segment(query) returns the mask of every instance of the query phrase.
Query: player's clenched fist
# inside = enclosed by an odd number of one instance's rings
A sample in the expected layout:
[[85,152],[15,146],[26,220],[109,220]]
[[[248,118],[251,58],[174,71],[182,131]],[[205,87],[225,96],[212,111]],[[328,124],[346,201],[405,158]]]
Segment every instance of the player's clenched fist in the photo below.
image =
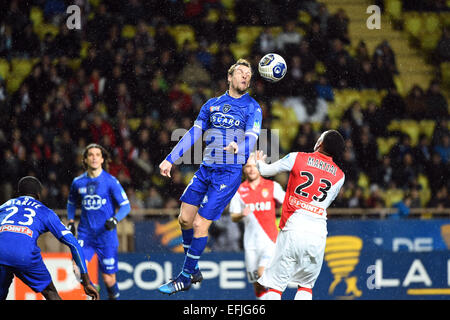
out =
[[160,170],[160,174],[163,176],[171,177],[170,173],[172,166],[172,165],[169,161],[165,160],[164,161],[163,160],[159,166]]

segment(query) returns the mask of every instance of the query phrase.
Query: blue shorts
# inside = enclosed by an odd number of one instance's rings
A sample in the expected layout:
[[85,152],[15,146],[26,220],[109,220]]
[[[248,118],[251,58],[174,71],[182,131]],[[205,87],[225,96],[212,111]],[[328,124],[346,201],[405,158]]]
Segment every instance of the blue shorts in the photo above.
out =
[[0,265],[0,300],[5,300],[8,293],[8,290],[12,282],[14,275],[24,282],[28,286],[35,292],[38,293],[42,292],[52,281],[51,275],[50,274],[42,259],[39,262],[31,266],[21,267],[15,267],[3,265]]
[[240,185],[242,177],[242,167],[224,166],[217,167],[201,165],[196,172],[180,198],[181,201],[192,205],[199,206],[198,213],[206,219],[214,221],[219,219],[223,211],[232,199]]
[[102,241],[99,241],[99,237],[94,237],[91,233],[87,232],[83,232],[83,230],[79,230],[78,235],[78,241],[83,250],[84,255],[87,261],[90,261],[95,253],[97,254],[99,265],[100,271],[105,274],[115,274],[118,270],[118,248],[119,244],[115,230],[107,231],[105,232],[111,233],[110,241],[106,242]]

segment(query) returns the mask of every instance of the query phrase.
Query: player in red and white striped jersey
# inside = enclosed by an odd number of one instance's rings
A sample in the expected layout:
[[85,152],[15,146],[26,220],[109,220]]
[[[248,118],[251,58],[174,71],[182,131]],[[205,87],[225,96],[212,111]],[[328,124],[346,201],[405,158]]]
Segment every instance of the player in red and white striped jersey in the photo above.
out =
[[272,261],[258,280],[259,284],[269,288],[269,292],[265,295],[267,299],[280,299],[289,282],[298,285],[298,289],[295,299],[302,300],[312,300],[312,289],[319,274],[323,260],[327,233],[326,210],[338,194],[345,180],[345,175],[335,162],[343,153],[345,147],[343,137],[336,130],[328,130],[319,137],[312,153],[294,152],[290,153],[285,157],[270,165],[264,162],[265,157],[261,151],[256,152],[257,166],[262,176],[273,176],[282,172],[290,172],[286,194],[282,209],[282,215],[279,226],[281,230],[277,238],[275,253]]
[[256,167],[255,154],[252,153],[243,169],[246,179],[240,186],[230,203],[230,212],[232,220],[235,222],[243,221],[245,225],[244,234],[244,240],[245,260],[248,278],[249,282],[253,284],[257,299],[264,299],[264,295],[268,290],[255,281],[262,275],[264,269],[268,264],[273,256],[278,229],[276,225],[276,205],[283,203],[285,193],[281,186],[276,182],[262,177]]

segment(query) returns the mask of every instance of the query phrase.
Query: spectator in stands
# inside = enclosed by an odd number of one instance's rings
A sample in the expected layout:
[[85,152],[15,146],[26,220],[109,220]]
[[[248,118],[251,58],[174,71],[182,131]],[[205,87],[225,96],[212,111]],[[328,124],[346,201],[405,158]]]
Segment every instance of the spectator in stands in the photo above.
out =
[[340,8],[327,20],[327,36],[329,40],[336,39],[340,39],[343,43],[348,44],[351,42],[348,31],[349,18],[347,14],[344,9]]
[[293,55],[297,51],[301,41],[303,37],[296,29],[297,25],[295,20],[288,20],[283,24],[283,28],[282,32],[277,35],[276,40],[277,44],[277,48],[280,54],[287,57]]
[[370,187],[370,192],[366,202],[368,208],[385,208],[386,206],[380,187],[376,184],[372,184]]
[[430,140],[427,135],[423,134],[422,133],[419,137],[418,144],[412,149],[412,153],[414,158],[414,161],[418,167],[419,171],[422,172],[424,171],[426,167],[428,162],[431,161],[431,154],[432,152],[431,147]]
[[377,61],[380,57],[383,62],[383,66],[393,74],[398,74],[398,70],[396,64],[396,60],[395,55],[387,40],[384,40],[383,42],[378,45],[375,49],[373,56],[373,61]]
[[325,35],[322,31],[319,18],[313,18],[310,26],[304,39],[309,45],[310,49],[312,53],[317,59],[321,61],[325,61],[326,57],[327,49],[328,42]]
[[417,166],[414,162],[414,159],[410,151],[403,156],[402,161],[399,165],[395,168],[393,178],[396,184],[399,188],[406,189],[411,185],[416,178],[418,173]]
[[443,28],[442,35],[435,49],[434,54],[434,58],[437,64],[439,64],[443,62],[449,62],[450,60],[450,26],[449,28],[448,26]]
[[448,110],[448,104],[445,98],[442,93],[439,81],[433,80],[430,84],[425,96],[426,97],[427,111],[423,116],[429,119],[447,119],[449,115]]
[[426,102],[425,95],[421,87],[415,84],[413,87],[405,98],[406,114],[407,117],[416,120],[421,120],[427,111],[427,107]]
[[432,193],[432,197],[428,204],[428,207],[433,208],[448,209],[450,206],[450,196],[448,192],[448,187],[446,186],[442,186],[436,190],[436,193]]
[[384,96],[381,102],[380,112],[383,116],[382,123],[379,124],[384,127],[388,125],[392,120],[396,119],[400,119],[404,118],[405,114],[406,108],[405,102],[395,87],[391,87],[393,88],[389,88],[387,95]]
[[315,87],[319,97],[329,102],[333,102],[334,100],[334,94],[332,86],[329,84],[328,80],[325,75],[326,74],[318,74],[318,79],[315,83]]
[[360,62],[357,66],[357,80],[356,80],[359,85],[359,89],[376,89],[377,87],[377,83],[372,68],[372,64],[369,60],[365,59]]
[[376,85],[377,90],[391,89],[396,87],[394,81],[393,75],[391,71],[385,67],[383,60],[381,56],[377,56],[376,59],[373,60],[372,65],[372,72]]
[[7,24],[2,24],[0,27],[0,57],[5,57],[8,61],[12,58],[13,46],[14,38],[13,40],[12,30],[11,26]]
[[156,187],[153,186],[148,189],[148,193],[144,200],[145,202],[145,208],[162,208],[163,206],[163,199],[160,194]]
[[353,191],[348,201],[348,207],[351,208],[367,208],[367,205],[366,200],[364,196],[364,191],[361,187],[357,186],[356,187]]
[[450,166],[445,164],[442,159],[439,153],[433,151],[432,155],[431,160],[427,165],[425,173],[430,183],[431,194],[437,193],[437,192],[441,187],[448,183],[448,178],[450,175]]
[[360,137],[354,142],[354,146],[355,154],[358,165],[371,179],[377,175],[376,169],[378,165],[378,147],[376,142],[370,134],[370,133],[364,130],[361,130]]
[[446,133],[442,138],[440,142],[434,146],[434,151],[439,154],[444,164],[450,164],[450,135]]

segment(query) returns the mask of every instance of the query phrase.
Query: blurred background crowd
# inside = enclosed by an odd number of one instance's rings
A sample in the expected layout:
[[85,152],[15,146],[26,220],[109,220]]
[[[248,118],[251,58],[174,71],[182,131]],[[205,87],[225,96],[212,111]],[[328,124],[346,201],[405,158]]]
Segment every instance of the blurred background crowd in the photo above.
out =
[[[263,129],[278,129],[280,156],[292,151],[310,151],[322,130],[337,128],[346,139],[347,149],[341,165],[347,176],[346,183],[333,206],[341,208],[381,208],[399,205],[410,208],[449,207],[450,145],[448,102],[450,83],[450,29],[448,1],[374,1],[382,10],[382,32],[367,29],[366,1],[334,1],[230,0],[152,1],[132,0],[123,1],[3,0],[0,16],[0,194],[4,201],[13,195],[18,178],[25,175],[36,175],[45,185],[45,204],[54,209],[65,208],[71,180],[83,172],[80,152],[91,142],[99,143],[111,152],[109,172],[118,178],[126,190],[134,209],[155,208],[178,208],[180,196],[197,166],[185,165],[174,168],[171,181],[159,175],[158,165],[176,143],[171,134],[177,128],[190,128],[202,104],[211,97],[222,94],[227,90],[226,71],[240,56],[249,59],[254,69],[251,94],[263,107]],[[257,62],[267,52],[277,52],[286,59],[289,71],[283,80],[275,84],[264,81],[257,75]],[[81,29],[68,30],[66,9],[71,3],[81,7]],[[357,2],[363,10],[360,21],[351,9]],[[357,21],[362,27],[353,32],[351,23]],[[432,28],[431,17],[436,27],[427,35],[427,28]],[[287,177],[280,176],[276,179],[285,184]],[[427,26],[417,28],[417,22]]]

